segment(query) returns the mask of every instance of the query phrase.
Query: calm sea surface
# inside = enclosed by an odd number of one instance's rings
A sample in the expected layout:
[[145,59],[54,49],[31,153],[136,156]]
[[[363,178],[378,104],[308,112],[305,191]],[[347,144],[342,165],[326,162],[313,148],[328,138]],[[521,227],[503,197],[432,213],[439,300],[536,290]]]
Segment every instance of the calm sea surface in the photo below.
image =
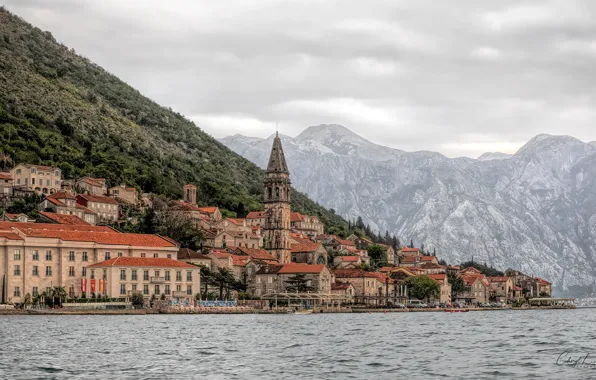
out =
[[[140,316],[0,316],[0,379],[94,378],[99,379],[141,378],[166,379],[207,378],[212,379],[408,379],[442,378],[457,379],[596,379],[596,309],[561,311],[513,311],[452,313],[325,314],[319,315],[162,315]],[[557,365],[557,358],[561,364],[565,359],[588,355],[583,366]]]

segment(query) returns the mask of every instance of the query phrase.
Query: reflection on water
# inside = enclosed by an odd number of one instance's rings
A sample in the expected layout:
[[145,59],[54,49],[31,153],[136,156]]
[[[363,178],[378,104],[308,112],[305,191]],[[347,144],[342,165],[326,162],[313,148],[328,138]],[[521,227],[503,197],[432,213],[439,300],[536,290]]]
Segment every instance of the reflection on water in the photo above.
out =
[[313,379],[418,379],[438,377],[456,379],[526,378],[545,379],[596,379],[596,367],[585,366],[557,365],[557,358],[564,352],[570,352],[565,357],[592,355],[596,364],[596,309],[578,310],[524,311],[506,311],[454,313],[325,314],[317,315],[160,315],[138,316],[0,316],[0,377],[16,379],[45,378],[221,378],[249,378],[270,379],[290,378]]

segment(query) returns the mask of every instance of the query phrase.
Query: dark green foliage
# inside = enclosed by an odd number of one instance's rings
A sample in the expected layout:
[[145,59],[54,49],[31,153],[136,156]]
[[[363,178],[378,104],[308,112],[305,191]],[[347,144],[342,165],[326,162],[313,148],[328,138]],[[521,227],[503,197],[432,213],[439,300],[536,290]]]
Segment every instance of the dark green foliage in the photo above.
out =
[[385,263],[386,262],[383,249],[381,246],[375,244],[368,247],[367,251],[372,263],[377,264]]
[[428,300],[432,297],[437,297],[440,293],[440,287],[438,283],[428,276],[424,275],[416,276],[410,277],[404,280],[403,284],[408,286],[408,293],[413,297],[421,300],[425,299]]
[[133,305],[136,306],[142,306],[144,303],[144,298],[143,294],[139,292],[136,292],[132,294],[131,300]]
[[[0,150],[11,156],[15,163],[26,163],[56,165],[61,168],[65,179],[87,175],[105,178],[110,186],[122,183],[170,198],[181,198],[183,184],[191,183],[197,184],[199,202],[204,205],[218,205],[228,215],[243,217],[250,211],[261,209],[263,170],[234,153],[211,137],[182,115],[155,103],[113,75],[55,41],[51,34],[33,27],[4,9],[0,9],[0,76]],[[328,227],[346,228],[347,222],[309,199],[303,194],[294,192],[292,206],[295,211],[319,216]]]
[[308,285],[308,281],[304,274],[297,274],[288,278],[286,281],[286,288],[287,292],[295,292],[299,293],[302,292],[306,292],[314,290],[314,288]]
[[461,269],[472,267],[478,270],[483,274],[490,277],[497,276],[504,276],[503,272],[496,269],[491,266],[487,266],[486,264],[480,264],[473,261],[470,261],[460,264]]
[[448,273],[447,275],[449,284],[451,285],[451,290],[452,296],[453,298],[457,297],[458,294],[462,293],[466,290],[466,286],[463,280],[454,273]]

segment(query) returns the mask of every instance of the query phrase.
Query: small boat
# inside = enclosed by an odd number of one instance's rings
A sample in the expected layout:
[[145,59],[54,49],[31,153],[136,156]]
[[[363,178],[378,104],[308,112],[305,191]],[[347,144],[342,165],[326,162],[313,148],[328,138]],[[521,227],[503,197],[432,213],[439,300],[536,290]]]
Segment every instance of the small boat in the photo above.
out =
[[452,312],[450,313],[457,312],[466,312],[470,311],[468,309],[458,308],[448,308],[443,310],[446,312]]
[[294,314],[301,315],[305,315],[314,313],[313,312],[313,310],[307,309],[305,310],[300,310],[295,312]]

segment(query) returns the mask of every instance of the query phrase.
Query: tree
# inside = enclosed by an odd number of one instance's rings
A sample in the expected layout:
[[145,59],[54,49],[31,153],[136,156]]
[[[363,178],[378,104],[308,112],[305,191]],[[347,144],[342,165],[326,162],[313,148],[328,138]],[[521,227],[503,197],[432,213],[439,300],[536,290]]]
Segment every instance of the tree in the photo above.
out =
[[32,298],[30,294],[28,293],[27,293],[24,298],[24,304],[25,308],[28,308],[32,303]]
[[308,281],[305,276],[305,274],[296,274],[286,280],[286,288],[287,292],[306,292],[314,290],[314,288],[308,285]]
[[0,161],[2,161],[3,165],[3,170],[7,169],[6,168],[7,163],[12,163],[12,159],[10,155],[2,151],[0,151]]
[[461,293],[465,292],[466,290],[466,285],[462,278],[458,277],[457,274],[453,273],[448,273],[447,275],[448,281],[451,286],[451,290],[452,298],[454,299]]
[[408,293],[412,296],[418,299],[427,299],[428,302],[431,297],[437,297],[440,293],[440,287],[438,283],[434,280],[428,276],[424,275],[414,276],[405,279],[403,283],[408,287]]
[[386,258],[384,256],[385,253],[383,249],[380,245],[375,244],[370,246],[369,246],[367,250],[368,251],[368,255],[373,263],[379,264],[384,263],[386,262]]
[[137,307],[145,305],[144,304],[144,297],[142,293],[140,292],[136,292],[132,294],[131,301],[133,306],[137,306]]
[[414,248],[414,245],[413,240],[412,238],[409,246],[409,248]]
[[489,277],[502,276],[504,276],[504,273],[495,268],[491,266],[487,266],[486,264],[480,264],[472,260],[472,261],[465,262],[461,264],[460,265],[462,269],[470,267],[472,267],[478,270],[483,274]]
[[231,286],[235,284],[236,280],[230,270],[226,268],[221,267],[215,272],[214,272],[212,277],[213,285],[219,287],[219,299],[222,300],[224,299],[224,290],[225,292],[226,298],[229,298]]

